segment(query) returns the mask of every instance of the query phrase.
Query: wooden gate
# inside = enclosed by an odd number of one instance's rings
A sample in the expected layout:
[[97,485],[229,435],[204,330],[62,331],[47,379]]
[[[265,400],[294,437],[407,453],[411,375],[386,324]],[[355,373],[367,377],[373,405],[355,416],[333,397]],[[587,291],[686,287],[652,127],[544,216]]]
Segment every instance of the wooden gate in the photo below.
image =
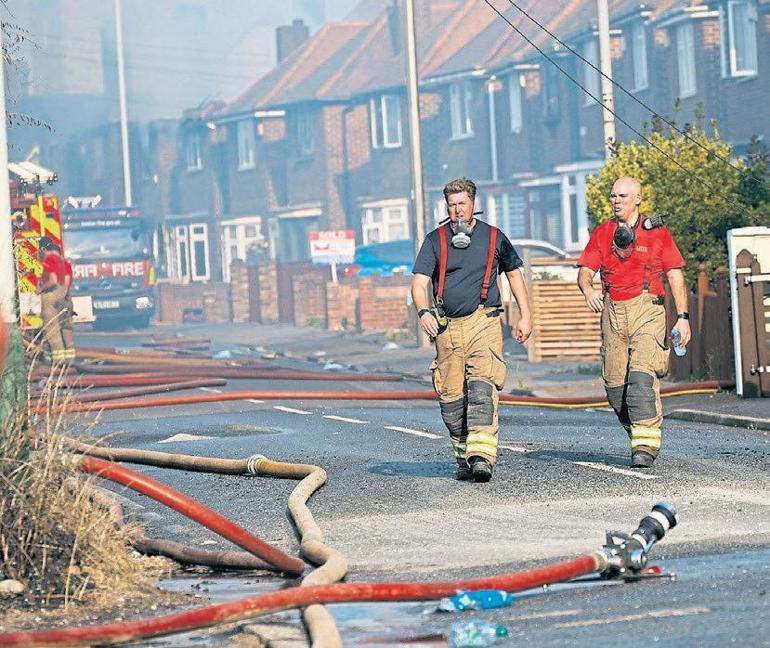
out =
[[770,274],[762,274],[759,262],[754,254],[744,249],[737,256],[736,261],[738,314],[740,326],[741,350],[741,368],[744,397],[753,397],[770,396],[770,358],[768,329],[770,317]]

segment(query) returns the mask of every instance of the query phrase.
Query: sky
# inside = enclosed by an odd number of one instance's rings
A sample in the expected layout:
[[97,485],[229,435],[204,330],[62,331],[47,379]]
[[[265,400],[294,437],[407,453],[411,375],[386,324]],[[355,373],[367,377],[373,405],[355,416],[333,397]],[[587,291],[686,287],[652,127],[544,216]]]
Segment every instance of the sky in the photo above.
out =
[[[160,118],[178,118],[184,110],[212,99],[232,100],[275,65],[275,28],[300,17],[315,32],[324,20],[341,20],[362,0],[136,0],[122,0],[129,119],[139,121]],[[17,51],[20,66],[9,74],[9,92],[12,101],[20,97],[83,94],[101,95],[108,112],[117,110],[115,51],[115,26],[112,0],[8,0],[2,19],[20,26],[25,39]]]

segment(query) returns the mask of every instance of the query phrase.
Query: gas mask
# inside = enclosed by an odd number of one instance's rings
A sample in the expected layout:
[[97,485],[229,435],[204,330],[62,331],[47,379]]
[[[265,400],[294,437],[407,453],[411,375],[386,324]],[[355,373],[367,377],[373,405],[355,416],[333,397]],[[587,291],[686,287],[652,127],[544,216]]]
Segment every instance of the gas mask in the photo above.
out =
[[616,255],[622,260],[628,259],[634,251],[634,245],[636,236],[634,229],[624,222],[619,222],[614,233],[612,247]]
[[458,249],[465,249],[470,245],[472,233],[475,225],[469,225],[467,221],[463,218],[458,218],[458,220],[450,225],[453,232],[453,235],[451,241],[452,246]]

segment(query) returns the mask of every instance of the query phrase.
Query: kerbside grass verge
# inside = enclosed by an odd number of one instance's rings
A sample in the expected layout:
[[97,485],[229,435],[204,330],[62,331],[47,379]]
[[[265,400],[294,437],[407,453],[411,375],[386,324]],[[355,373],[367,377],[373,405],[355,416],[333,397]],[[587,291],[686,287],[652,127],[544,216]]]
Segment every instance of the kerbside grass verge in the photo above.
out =
[[74,416],[58,413],[68,396],[63,386],[64,372],[54,368],[45,382],[43,397],[31,403],[29,410],[7,415],[0,428],[0,581],[11,578],[24,586],[24,593],[12,598],[0,599],[0,629],[8,629],[11,622],[9,614],[25,610],[57,609],[77,616],[75,608],[114,610],[136,602],[137,597],[154,599],[158,592],[155,586],[157,577],[171,566],[172,562],[140,557],[130,546],[128,529],[118,529],[110,513],[94,499],[95,486],[93,477],[87,477],[79,471],[73,456],[62,451],[62,439]]

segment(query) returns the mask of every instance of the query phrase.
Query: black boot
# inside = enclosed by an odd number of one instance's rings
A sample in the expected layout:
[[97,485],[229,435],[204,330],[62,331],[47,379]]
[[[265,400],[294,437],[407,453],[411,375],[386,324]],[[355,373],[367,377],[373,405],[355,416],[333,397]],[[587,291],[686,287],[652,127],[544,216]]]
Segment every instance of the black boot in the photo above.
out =
[[635,468],[651,468],[656,458],[651,454],[643,450],[637,450],[632,453],[632,461],[631,466]]
[[493,466],[486,458],[475,456],[468,459],[474,480],[477,482],[488,482],[491,478],[493,470]]
[[469,481],[473,479],[473,475],[471,469],[468,464],[464,459],[462,462],[458,462],[456,476],[457,481]]

